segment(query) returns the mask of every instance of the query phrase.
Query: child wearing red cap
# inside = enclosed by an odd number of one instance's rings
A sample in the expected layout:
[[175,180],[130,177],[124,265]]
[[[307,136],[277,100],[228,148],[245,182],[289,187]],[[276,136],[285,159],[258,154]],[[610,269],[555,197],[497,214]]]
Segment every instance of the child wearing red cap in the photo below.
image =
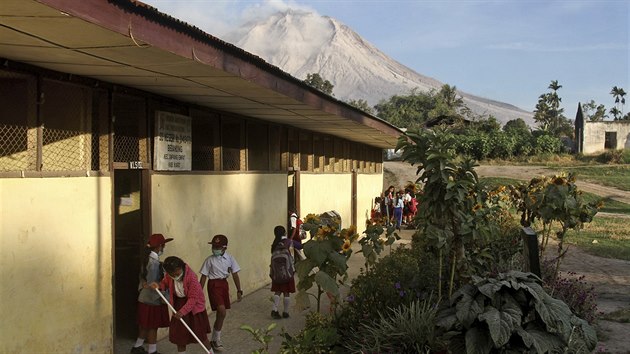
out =
[[[167,305],[163,303],[159,295],[147,285],[155,282],[159,282],[163,279],[163,274],[159,260],[159,256],[163,253],[166,243],[172,241],[172,237],[167,239],[161,234],[153,234],[150,237],[146,246],[147,250],[144,255],[142,264],[145,264],[140,275],[140,279],[138,289],[139,291],[137,307],[137,323],[139,327],[139,332],[137,340],[131,350],[131,354],[157,353],[157,332],[158,328],[168,327],[170,323],[168,309]],[[145,340],[148,344],[148,351],[143,347]]]
[[223,347],[220,340],[222,326],[227,313],[227,309],[231,308],[230,304],[229,287],[227,279],[231,273],[237,290],[237,301],[241,301],[243,293],[241,287],[239,275],[240,267],[233,256],[226,252],[228,241],[226,235],[215,235],[212,240],[208,243],[212,245],[212,255],[206,258],[200,270],[201,277],[199,281],[203,289],[207,279],[208,281],[207,291],[212,310],[217,312],[215,321],[213,327],[211,345],[213,350],[218,351],[222,351]]

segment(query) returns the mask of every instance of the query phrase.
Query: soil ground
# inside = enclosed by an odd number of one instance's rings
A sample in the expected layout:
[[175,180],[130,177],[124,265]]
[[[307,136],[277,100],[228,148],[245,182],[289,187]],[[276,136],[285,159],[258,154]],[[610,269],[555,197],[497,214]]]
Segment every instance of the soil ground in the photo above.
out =
[[[568,252],[561,264],[561,273],[574,272],[578,275],[584,275],[587,283],[595,287],[598,296],[597,301],[598,308],[604,315],[621,309],[630,309],[630,262],[626,261],[599,257],[588,254],[573,246]],[[599,320],[597,325],[599,342],[596,351],[604,351],[610,353],[630,353],[630,323],[622,323],[603,320]],[[480,177],[503,177],[526,180],[542,175],[553,175],[561,171],[549,169],[543,166],[502,166],[487,165],[474,168]],[[402,162],[391,161],[384,164],[384,189],[391,185],[402,187],[409,181],[415,181],[417,177],[416,172],[417,168]],[[580,189],[604,197],[609,197],[620,202],[630,204],[630,192],[577,180],[577,184]],[[627,219],[627,215],[598,213],[598,217],[623,217]],[[552,251],[556,248],[550,243],[548,250]]]

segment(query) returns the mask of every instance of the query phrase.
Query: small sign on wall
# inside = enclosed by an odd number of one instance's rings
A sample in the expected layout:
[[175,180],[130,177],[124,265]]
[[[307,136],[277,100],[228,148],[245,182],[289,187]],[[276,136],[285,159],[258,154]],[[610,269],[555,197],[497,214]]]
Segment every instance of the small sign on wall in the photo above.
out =
[[154,170],[175,171],[190,171],[192,154],[191,121],[190,117],[168,112],[156,111],[154,154]]

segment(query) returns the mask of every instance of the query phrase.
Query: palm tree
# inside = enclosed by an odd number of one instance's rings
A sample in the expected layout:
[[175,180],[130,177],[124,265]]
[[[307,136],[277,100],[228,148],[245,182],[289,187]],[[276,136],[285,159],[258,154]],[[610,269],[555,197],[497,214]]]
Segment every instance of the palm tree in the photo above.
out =
[[[616,107],[618,110],[618,114],[623,115],[623,107],[625,103],[625,98],[623,97],[627,94],[626,93],[621,87],[614,86],[611,91],[610,93],[615,99],[615,104],[618,106]],[[615,118],[617,117],[615,114]]]
[[621,114],[620,110],[616,107],[612,107],[609,111],[610,113],[614,118],[614,120],[619,120],[619,118],[621,115]]

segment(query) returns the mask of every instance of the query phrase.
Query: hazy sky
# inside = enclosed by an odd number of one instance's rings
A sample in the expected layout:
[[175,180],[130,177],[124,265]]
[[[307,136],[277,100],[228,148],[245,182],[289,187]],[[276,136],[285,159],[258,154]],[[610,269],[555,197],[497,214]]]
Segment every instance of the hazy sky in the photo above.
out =
[[[452,85],[468,93],[513,104],[528,111],[534,110],[538,97],[547,90],[551,80],[557,80],[563,86],[559,91],[566,117],[575,118],[577,103],[594,100],[610,109],[614,104],[614,99],[609,93],[614,85],[630,92],[630,1],[626,0],[498,0],[494,1],[402,0],[354,0],[287,1],[277,0],[221,1],[211,0],[144,0],[149,4],[170,15],[197,27],[219,38],[224,34],[244,23],[289,8],[307,9],[340,20],[392,58],[422,74]],[[629,94],[624,112],[628,111],[630,104]]]

